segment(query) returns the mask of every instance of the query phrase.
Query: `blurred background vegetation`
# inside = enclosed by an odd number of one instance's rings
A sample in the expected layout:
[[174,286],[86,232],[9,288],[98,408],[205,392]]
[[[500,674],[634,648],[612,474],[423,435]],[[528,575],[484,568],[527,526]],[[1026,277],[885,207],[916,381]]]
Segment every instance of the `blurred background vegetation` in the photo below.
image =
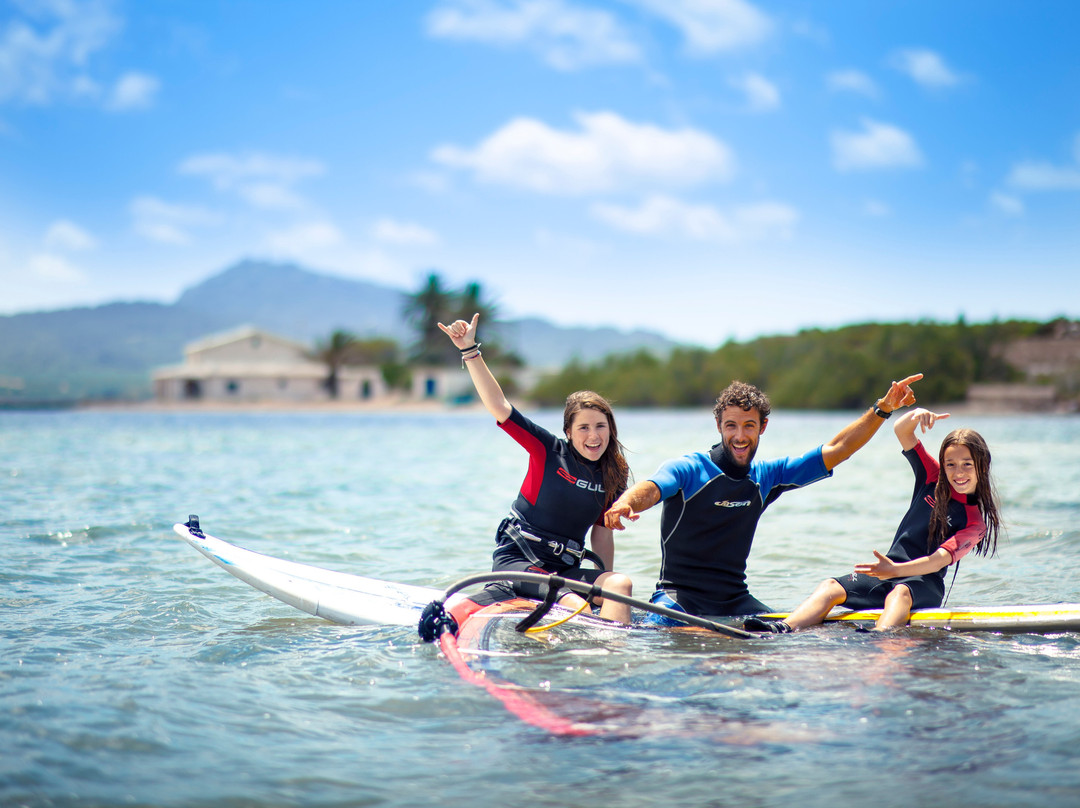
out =
[[585,388],[594,389],[624,407],[682,407],[711,406],[719,392],[735,379],[755,384],[767,392],[775,407],[806,409],[857,409],[867,406],[892,380],[922,372],[926,377],[920,384],[920,398],[935,402],[963,401],[970,384],[1019,381],[1023,374],[1003,360],[1004,349],[1010,342],[1045,332],[1051,325],[1020,320],[969,325],[962,319],[949,325],[931,322],[856,325],[830,330],[811,329],[788,336],[770,336],[743,343],[729,342],[716,349],[676,348],[665,360],[646,352],[610,357],[591,364],[572,362],[559,373],[543,378],[529,396],[540,405],[561,406],[570,391]]

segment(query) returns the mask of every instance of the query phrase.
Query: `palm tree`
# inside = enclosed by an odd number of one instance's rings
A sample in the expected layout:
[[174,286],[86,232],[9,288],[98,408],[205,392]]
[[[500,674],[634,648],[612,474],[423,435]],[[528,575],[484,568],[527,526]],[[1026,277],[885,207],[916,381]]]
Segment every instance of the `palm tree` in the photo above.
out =
[[449,289],[438,274],[431,272],[421,290],[408,296],[404,310],[407,320],[419,335],[411,354],[411,360],[422,363],[451,364],[459,362],[459,353],[436,326],[438,322],[449,323],[456,319],[470,320],[478,312],[484,327],[484,349],[488,359],[505,364],[523,364],[518,356],[501,350],[498,344],[497,306],[485,299],[481,285],[477,282],[469,282],[462,291]]
[[455,304],[456,294],[444,286],[442,278],[436,273],[430,273],[420,291],[409,295],[405,304],[404,312],[408,321],[416,330],[419,337],[412,353],[412,359],[423,362],[444,362],[457,351],[450,345],[451,351],[446,350],[448,343],[437,326],[437,322],[448,322],[453,319],[457,308]]
[[355,349],[357,340],[352,333],[342,330],[334,330],[327,341],[320,341],[316,343],[315,357],[326,365],[328,369],[328,375],[324,383],[331,399],[337,399],[339,392],[339,372],[341,367],[348,363],[349,356]]
[[479,313],[481,322],[492,324],[496,322],[497,316],[497,308],[495,304],[484,300],[481,285],[477,282],[469,282],[460,295],[457,305],[457,317],[467,320],[471,319],[474,314]]

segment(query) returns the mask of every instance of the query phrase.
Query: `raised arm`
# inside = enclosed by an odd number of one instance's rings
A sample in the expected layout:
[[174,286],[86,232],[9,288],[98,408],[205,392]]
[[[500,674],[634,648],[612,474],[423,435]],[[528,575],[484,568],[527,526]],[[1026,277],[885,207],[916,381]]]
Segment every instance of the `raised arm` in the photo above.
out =
[[875,406],[846,427],[831,440],[822,447],[824,466],[830,471],[865,445],[876,432],[886,418],[893,410],[915,403],[916,399],[910,385],[924,377],[922,373],[910,376],[899,382],[893,382],[885,396],[878,400]]
[[611,530],[621,530],[626,528],[621,520],[625,518],[631,521],[637,521],[641,512],[657,504],[661,498],[660,488],[650,480],[646,480],[634,485],[620,496],[611,506],[604,516],[605,525]]
[[919,408],[906,413],[900,417],[894,427],[894,431],[904,451],[908,451],[916,446],[918,439],[915,434],[917,428],[921,427],[923,434],[932,428],[936,421],[950,417],[949,413],[940,414],[931,412],[923,408]]
[[[449,336],[454,345],[463,352],[463,359],[478,394],[482,402],[498,423],[503,423],[511,414],[512,406],[506,398],[500,386],[483,359],[475,336],[480,313],[476,313],[470,322],[458,320],[448,326],[438,322],[438,327]],[[465,352],[469,347],[476,347],[475,353]]]

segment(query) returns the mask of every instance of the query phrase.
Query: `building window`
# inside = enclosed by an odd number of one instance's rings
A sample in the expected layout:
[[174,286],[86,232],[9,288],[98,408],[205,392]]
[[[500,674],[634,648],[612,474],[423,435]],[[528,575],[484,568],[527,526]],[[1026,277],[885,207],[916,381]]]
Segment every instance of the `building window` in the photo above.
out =
[[240,388],[240,384],[237,380],[233,380],[229,379],[226,383],[225,387],[226,393],[230,395],[234,395],[238,393]]
[[425,381],[425,396],[429,398],[435,397],[437,390],[437,383],[435,377],[427,377]]
[[201,382],[196,379],[188,379],[183,382],[183,398],[189,400],[196,400],[202,398],[202,389]]
[[361,382],[360,389],[360,398],[366,400],[372,397],[372,385],[370,379],[365,379]]

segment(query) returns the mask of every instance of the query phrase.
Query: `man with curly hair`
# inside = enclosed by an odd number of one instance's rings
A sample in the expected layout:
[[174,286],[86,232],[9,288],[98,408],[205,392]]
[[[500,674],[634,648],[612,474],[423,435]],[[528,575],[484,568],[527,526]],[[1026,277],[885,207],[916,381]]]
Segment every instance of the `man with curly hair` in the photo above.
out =
[[[730,616],[758,614],[773,611],[750,593],[746,583],[746,565],[758,521],[765,508],[784,491],[805,486],[832,475],[832,470],[866,444],[893,410],[916,403],[910,385],[923,377],[920,373],[892,383],[887,394],[828,442],[800,456],[761,461],[754,458],[771,410],[768,397],[756,387],[737,380],[719,395],[713,413],[722,439],[707,452],[697,452],[664,462],[652,477],[635,485],[620,496],[605,514],[605,524],[613,530],[625,529],[622,519],[637,521],[641,512],[662,501],[660,578],[651,601],[692,615]],[[678,625],[666,618],[649,615],[650,622]]]

